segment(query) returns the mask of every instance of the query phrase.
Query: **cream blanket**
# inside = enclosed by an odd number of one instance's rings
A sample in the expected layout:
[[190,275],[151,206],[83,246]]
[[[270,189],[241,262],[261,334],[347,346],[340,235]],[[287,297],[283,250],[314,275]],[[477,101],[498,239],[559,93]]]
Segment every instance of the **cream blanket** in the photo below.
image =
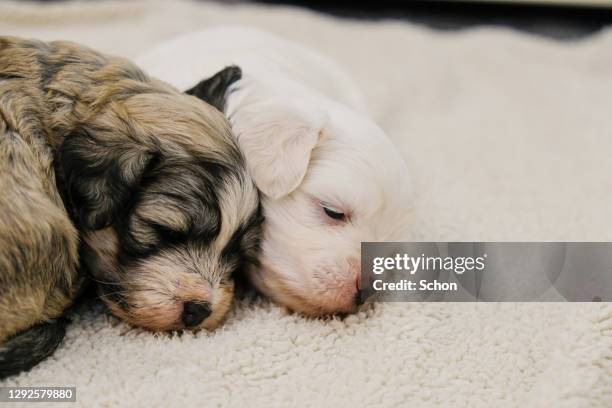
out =
[[[133,57],[171,35],[220,24],[242,24],[263,28],[314,47],[339,61],[363,88],[373,115],[401,150],[411,170],[416,192],[412,238],[420,240],[612,240],[612,29],[578,42],[562,43],[506,29],[482,28],[456,32],[439,32],[397,21],[370,22],[342,20],[289,7],[231,6],[203,3],[120,2],[44,4],[0,2],[0,33],[46,39],[71,39],[110,53]],[[51,359],[25,374],[0,385],[76,385],[78,406],[166,407],[171,406],[293,406],[612,407],[612,304],[386,304],[343,320],[309,320],[286,312],[263,301],[238,305],[229,320],[218,332],[169,337],[131,331],[95,308],[84,310],[70,327],[65,342]]]

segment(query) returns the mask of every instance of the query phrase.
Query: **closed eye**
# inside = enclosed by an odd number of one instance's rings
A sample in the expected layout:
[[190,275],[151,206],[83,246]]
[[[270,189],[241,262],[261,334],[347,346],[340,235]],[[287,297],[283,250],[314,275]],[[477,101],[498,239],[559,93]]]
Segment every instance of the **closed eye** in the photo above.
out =
[[333,226],[338,226],[352,221],[352,211],[345,205],[335,202],[333,203],[329,201],[321,199],[315,196],[309,196],[310,199],[313,205],[314,215],[328,225]]
[[316,200],[318,204],[319,208],[323,210],[321,215],[324,217],[328,224],[336,225],[346,223],[351,220],[351,216],[350,212],[338,205],[334,205],[324,201],[320,200]]
[[164,242],[169,243],[175,243],[182,240],[185,236],[185,233],[180,231],[175,230],[163,225],[155,224],[155,229]]
[[326,215],[333,220],[344,221],[346,217],[345,213],[336,210],[328,207],[323,206],[323,209]]

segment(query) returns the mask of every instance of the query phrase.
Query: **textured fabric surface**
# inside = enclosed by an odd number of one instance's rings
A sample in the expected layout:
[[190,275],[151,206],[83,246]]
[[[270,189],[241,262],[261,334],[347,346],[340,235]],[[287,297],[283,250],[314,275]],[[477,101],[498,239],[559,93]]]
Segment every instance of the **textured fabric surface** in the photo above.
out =
[[[203,3],[125,2],[107,3],[0,3],[1,34],[77,41],[107,52],[132,57],[175,34],[220,24],[243,24],[265,29],[311,46],[339,61],[362,87],[375,120],[386,130],[407,161],[416,192],[412,238],[422,240],[547,240],[612,240],[612,68],[612,29],[578,42],[561,43],[505,29],[487,28],[442,33],[396,21],[372,22],[341,20],[287,7],[242,6],[234,7]],[[75,315],[64,342],[54,356],[29,372],[5,381],[1,385],[76,385],[78,406],[307,406],[612,407],[612,304],[385,304],[345,319],[313,320],[293,315],[264,301],[237,304],[226,324],[213,334],[155,335],[131,330],[96,307],[85,308]]]

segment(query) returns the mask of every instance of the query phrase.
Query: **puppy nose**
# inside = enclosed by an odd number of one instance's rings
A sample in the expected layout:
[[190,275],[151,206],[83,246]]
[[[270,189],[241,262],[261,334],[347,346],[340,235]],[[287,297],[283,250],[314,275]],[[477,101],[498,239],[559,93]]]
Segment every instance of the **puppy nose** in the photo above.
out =
[[212,313],[210,306],[206,303],[185,302],[183,312],[181,318],[182,321],[186,327],[193,327],[198,325]]

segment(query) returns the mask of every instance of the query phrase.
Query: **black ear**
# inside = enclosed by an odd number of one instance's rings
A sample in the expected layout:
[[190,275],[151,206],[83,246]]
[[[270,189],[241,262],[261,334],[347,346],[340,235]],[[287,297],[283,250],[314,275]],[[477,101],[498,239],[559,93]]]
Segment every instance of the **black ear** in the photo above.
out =
[[242,70],[237,66],[228,66],[211,77],[203,80],[193,87],[184,93],[195,96],[213,106],[223,113],[224,108],[226,92],[230,85],[242,78]]
[[144,175],[157,165],[161,157],[159,153],[148,151],[133,140],[106,142],[81,129],[67,136],[58,151],[56,158],[56,174],[63,193],[66,206],[81,228],[92,230],[102,229],[114,223],[121,214],[129,211]]

